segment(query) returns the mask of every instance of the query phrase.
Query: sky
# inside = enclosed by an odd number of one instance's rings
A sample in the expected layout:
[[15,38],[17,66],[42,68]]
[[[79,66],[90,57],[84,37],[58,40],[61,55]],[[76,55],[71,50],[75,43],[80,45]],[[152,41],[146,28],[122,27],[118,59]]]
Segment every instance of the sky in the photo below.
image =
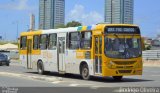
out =
[[[39,0],[0,0],[0,36],[3,36],[4,39],[11,40],[16,40],[18,34],[19,37],[20,32],[28,31],[26,30],[29,28],[30,14],[33,13],[36,17],[36,27],[38,30],[39,8]],[[99,23],[104,22],[104,0],[66,0],[65,9],[65,21],[66,23],[73,20],[79,21],[85,25],[90,25]],[[160,0],[134,0],[134,24],[136,24],[140,26],[142,33],[143,36],[151,37],[155,37],[159,32],[160,35]],[[17,29],[18,27],[18,31]]]

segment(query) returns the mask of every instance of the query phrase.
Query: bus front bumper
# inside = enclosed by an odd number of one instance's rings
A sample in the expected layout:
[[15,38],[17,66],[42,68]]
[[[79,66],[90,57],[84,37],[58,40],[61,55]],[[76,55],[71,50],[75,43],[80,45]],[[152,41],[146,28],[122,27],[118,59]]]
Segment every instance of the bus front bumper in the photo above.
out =
[[138,75],[142,75],[143,71],[141,68],[138,68],[134,69],[107,69],[104,71],[103,72],[102,76],[103,74],[103,77],[108,76],[127,76]]

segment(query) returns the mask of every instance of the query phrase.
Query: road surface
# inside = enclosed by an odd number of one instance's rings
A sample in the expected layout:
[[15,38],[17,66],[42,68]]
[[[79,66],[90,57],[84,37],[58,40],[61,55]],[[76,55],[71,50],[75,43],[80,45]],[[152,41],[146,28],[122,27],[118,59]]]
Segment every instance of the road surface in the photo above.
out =
[[[20,77],[22,76],[18,77],[13,75],[6,75],[0,74],[0,82],[0,86],[5,86],[28,87],[67,87],[159,87],[160,85],[160,68],[158,67],[144,67],[144,71],[143,76],[138,76],[124,77],[122,81],[120,82],[116,82],[110,77],[103,78],[95,77],[94,77],[90,80],[82,80],[80,76],[78,75],[66,74],[68,75],[60,75],[57,73],[52,73],[45,75],[38,75],[36,71],[28,70],[24,68],[19,65],[12,63],[10,67],[5,66],[1,66],[0,69],[0,73],[2,72],[5,73],[20,74],[24,76]],[[45,78],[54,79],[53,81],[51,80],[44,80]],[[32,78],[25,77],[27,76],[34,76],[33,80]],[[37,78],[42,77],[44,78],[39,79]]]

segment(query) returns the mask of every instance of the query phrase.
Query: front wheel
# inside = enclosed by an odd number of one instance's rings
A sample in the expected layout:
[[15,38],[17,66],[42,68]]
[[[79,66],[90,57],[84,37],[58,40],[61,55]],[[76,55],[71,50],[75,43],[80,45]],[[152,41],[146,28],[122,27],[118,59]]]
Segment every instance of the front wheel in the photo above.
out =
[[90,79],[89,70],[87,65],[83,65],[82,67],[81,74],[83,79],[85,80],[89,80]]
[[116,81],[121,81],[123,77],[124,76],[113,76],[113,79]]

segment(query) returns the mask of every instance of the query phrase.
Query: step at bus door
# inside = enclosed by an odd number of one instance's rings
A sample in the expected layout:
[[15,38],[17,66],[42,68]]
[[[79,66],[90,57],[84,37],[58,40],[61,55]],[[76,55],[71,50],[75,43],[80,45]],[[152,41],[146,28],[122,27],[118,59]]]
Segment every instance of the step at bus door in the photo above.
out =
[[27,41],[28,46],[27,44],[27,67],[28,69],[32,69],[32,56],[31,58],[32,50],[32,41],[33,40],[29,39]]
[[95,70],[95,74],[101,74],[102,72],[102,37],[100,36],[95,36],[94,38],[95,42],[94,49],[95,57],[94,55],[95,60],[94,65]]
[[58,49],[59,63],[58,64],[59,72],[65,72],[65,50],[66,46],[65,37],[58,37]]

